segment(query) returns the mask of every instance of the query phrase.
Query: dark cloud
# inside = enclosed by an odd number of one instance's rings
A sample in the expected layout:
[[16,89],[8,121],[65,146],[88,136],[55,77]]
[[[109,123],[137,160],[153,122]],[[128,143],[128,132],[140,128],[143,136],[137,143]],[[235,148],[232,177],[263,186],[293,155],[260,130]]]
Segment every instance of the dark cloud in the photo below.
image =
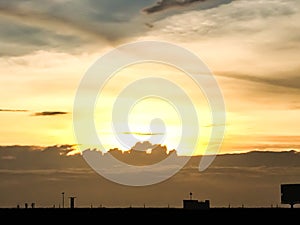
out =
[[[198,167],[201,156],[194,156],[175,176],[164,182],[154,185],[142,187],[129,187],[117,184],[105,179],[90,168],[81,155],[67,155],[77,146],[68,145],[43,147],[35,146],[0,146],[0,190],[1,206],[15,207],[18,203],[22,205],[26,202],[36,202],[37,207],[59,205],[61,201],[61,191],[65,192],[67,196],[73,195],[78,197],[77,205],[84,207],[92,204],[96,207],[100,205],[110,207],[140,206],[144,204],[154,207],[170,205],[170,207],[181,207],[183,198],[191,192],[195,193],[193,198],[204,199],[211,199],[211,206],[226,206],[230,203],[232,207],[243,205],[248,206],[267,206],[280,204],[280,198],[279,187],[281,183],[295,182],[299,181],[300,171],[300,154],[294,151],[282,152],[252,152],[241,154],[229,154],[219,155],[208,169],[200,173]],[[123,173],[116,168],[116,172]]]
[[170,8],[173,7],[180,6],[178,7],[189,5],[192,3],[197,2],[203,2],[206,0],[160,0],[156,2],[155,5],[148,7],[142,10],[143,12],[148,13],[148,14],[157,12],[165,10]]
[[239,154],[226,154],[217,156],[214,162],[213,161],[213,166],[230,167],[294,167],[299,165],[300,157],[300,152],[292,150],[290,151],[277,152],[267,151],[252,151],[247,153]]
[[[59,111],[44,111],[40,112],[36,112],[30,115],[35,116],[48,116],[63,115],[70,114],[69,112]],[[29,110],[17,109],[0,109],[0,112],[29,112]]]
[[147,7],[142,10],[142,12],[149,14],[155,13],[167,10],[171,8],[180,7],[184,7],[192,5],[196,3],[205,3],[205,8],[208,8],[215,7],[221,4],[228,3],[232,2],[232,0],[158,0],[154,5]]
[[24,169],[29,170],[34,170],[53,169],[59,170],[65,168],[69,168],[76,167],[81,168],[86,166],[81,163],[81,156],[77,155],[70,157],[67,154],[75,150],[75,146],[71,145],[59,145],[42,147],[38,146],[23,146],[15,145],[13,146],[0,146],[0,159],[1,163],[0,165],[0,169],[4,170],[7,169],[20,170]]
[[[153,144],[147,141],[143,142],[139,142],[132,146],[130,150],[124,151],[117,149],[112,149],[108,152],[112,155],[117,159],[125,163],[132,165],[138,165],[140,166],[145,165],[149,165],[160,162],[168,157],[170,153],[176,152],[175,150],[169,151],[166,146],[164,146],[157,144]],[[106,157],[106,154],[103,154],[102,157]],[[90,153],[93,154],[93,152]]]
[[[84,2],[77,0],[70,2],[66,1],[50,1],[46,0],[42,2],[34,0],[23,2],[13,0],[8,2],[0,1],[0,34],[1,46],[0,56],[13,56],[27,54],[41,49],[46,50],[56,49],[60,51],[64,50],[68,52],[77,52],[83,49],[87,50],[90,45],[100,43],[110,44],[112,45],[124,39],[136,36],[145,30],[144,23],[145,22],[134,18],[140,15],[139,10],[147,4],[146,0],[141,1],[133,0],[130,5],[121,0],[112,1],[100,0],[102,1],[89,0]],[[10,23],[10,27],[5,25]]]
[[45,111],[41,112],[37,112],[32,115],[35,116],[51,116],[60,115],[64,115],[69,114],[69,112],[57,111]]
[[28,110],[18,109],[0,109],[0,112],[28,112]]
[[[200,156],[193,157],[181,171],[167,181],[154,185],[142,187],[128,187],[111,182],[94,172],[85,161],[81,155],[67,155],[77,146],[68,145],[44,147],[34,146],[0,146],[0,192],[1,206],[15,207],[18,203],[22,205],[26,202],[36,202],[37,207],[59,205],[61,201],[61,191],[65,192],[67,196],[74,195],[78,197],[77,206],[83,207],[92,205],[111,207],[140,206],[145,204],[149,207],[157,207],[169,205],[173,207],[182,207],[182,199],[188,197],[188,193],[193,192],[195,199],[211,199],[211,206],[226,206],[230,203],[232,207],[243,205],[247,206],[267,206],[280,204],[280,198],[279,187],[281,183],[299,182],[300,170],[300,153],[295,151],[283,152],[253,152],[241,154],[229,154],[219,155],[208,169],[200,173],[198,167]],[[120,171],[116,168],[115,172],[126,173],[126,171]]]

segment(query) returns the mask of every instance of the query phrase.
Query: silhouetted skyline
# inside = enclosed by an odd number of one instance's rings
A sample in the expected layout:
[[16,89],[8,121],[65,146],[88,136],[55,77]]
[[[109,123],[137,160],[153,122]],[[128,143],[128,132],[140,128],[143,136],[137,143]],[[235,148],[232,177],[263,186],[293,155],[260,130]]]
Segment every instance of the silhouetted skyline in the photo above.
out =
[[[19,146],[0,147],[0,176],[4,183],[0,187],[1,193],[7,193],[1,196],[0,207],[14,207],[18,204],[22,206],[26,203],[36,202],[36,207],[52,207],[53,205],[62,207],[62,191],[65,195],[65,207],[69,207],[68,197],[77,196],[76,203],[77,207],[90,207],[91,203],[95,207],[102,205],[104,207],[126,207],[130,206],[139,207],[145,204],[149,207],[182,207],[182,199],[189,199],[188,193],[192,192],[195,199],[203,200],[210,199],[212,207],[240,207],[244,204],[244,207],[290,207],[281,203],[280,184],[285,183],[299,183],[299,170],[300,156],[298,151],[276,152],[265,152],[261,151],[238,154],[225,154],[217,156],[212,165],[205,172],[199,172],[198,167],[201,156],[193,156],[185,167],[173,177],[161,183],[146,187],[128,187],[111,182],[102,177],[90,168],[80,154],[68,156],[68,152],[73,150],[72,146],[57,146],[41,147]],[[151,155],[141,152],[136,162],[131,158],[131,164],[146,164],[150,162],[161,160],[161,154]],[[164,153],[165,147],[155,149],[160,153]],[[125,155],[124,162],[128,153],[124,154],[120,150],[118,158]],[[130,173],[130,171],[119,171],[119,173]]]

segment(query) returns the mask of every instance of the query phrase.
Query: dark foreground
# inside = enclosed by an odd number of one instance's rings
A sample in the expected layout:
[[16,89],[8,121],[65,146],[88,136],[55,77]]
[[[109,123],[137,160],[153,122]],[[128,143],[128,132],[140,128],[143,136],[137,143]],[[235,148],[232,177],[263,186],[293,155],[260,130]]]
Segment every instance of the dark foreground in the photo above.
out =
[[200,210],[189,210],[177,208],[83,208],[67,209],[36,208],[34,209],[0,209],[0,217],[11,222],[15,220],[22,221],[22,223],[31,222],[38,222],[39,224],[58,223],[64,221],[73,222],[86,221],[84,222],[98,221],[97,224],[106,221],[112,222],[133,223],[143,224],[143,223],[168,221],[177,222],[181,221],[199,223],[204,221],[213,222],[238,222],[239,224],[260,223],[264,221],[269,222],[288,222],[297,221],[300,217],[300,208],[296,208],[292,209],[288,208],[215,208]]

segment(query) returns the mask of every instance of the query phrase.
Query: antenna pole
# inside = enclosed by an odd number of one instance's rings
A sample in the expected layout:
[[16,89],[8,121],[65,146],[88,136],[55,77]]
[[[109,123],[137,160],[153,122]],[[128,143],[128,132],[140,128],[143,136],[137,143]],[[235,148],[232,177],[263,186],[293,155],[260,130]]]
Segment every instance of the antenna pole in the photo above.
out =
[[64,208],[64,192],[62,192],[62,208]]

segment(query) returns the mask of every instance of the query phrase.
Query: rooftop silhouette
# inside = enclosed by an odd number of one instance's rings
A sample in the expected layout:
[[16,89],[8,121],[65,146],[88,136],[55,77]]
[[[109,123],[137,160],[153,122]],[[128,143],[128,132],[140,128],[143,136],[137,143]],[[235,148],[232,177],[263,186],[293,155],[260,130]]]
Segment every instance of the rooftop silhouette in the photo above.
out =
[[300,204],[300,184],[281,184],[281,203],[284,204],[288,204],[293,208],[295,204]]

